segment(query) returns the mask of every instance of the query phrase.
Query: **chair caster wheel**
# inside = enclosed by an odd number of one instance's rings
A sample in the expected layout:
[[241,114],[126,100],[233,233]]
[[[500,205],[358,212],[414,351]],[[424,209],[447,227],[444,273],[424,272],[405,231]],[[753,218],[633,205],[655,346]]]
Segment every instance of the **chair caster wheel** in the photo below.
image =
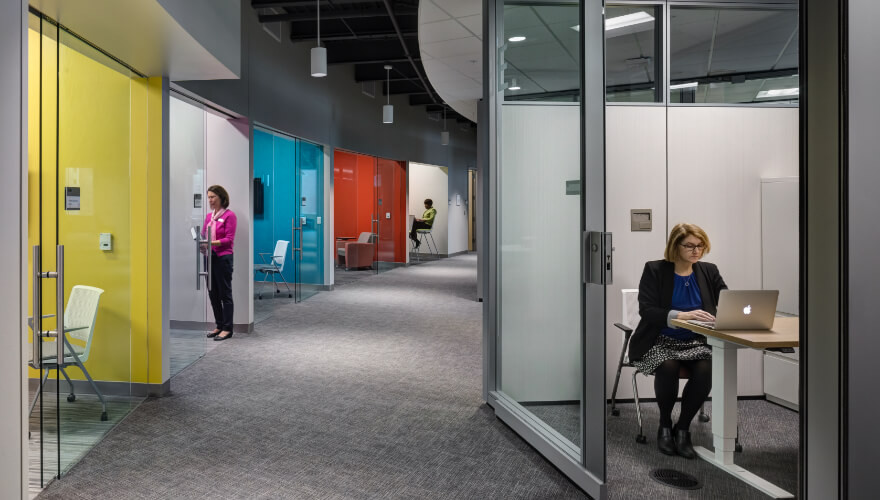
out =
[[76,398],[75,394],[69,394],[67,397],[67,401],[69,402],[73,402],[77,399]]
[[101,421],[106,421],[108,420],[108,416],[106,411],[103,411],[101,415]]
[[640,444],[645,444],[647,441],[646,436],[641,434],[636,436],[636,442]]
[[742,453],[743,449],[742,445],[738,443],[735,446],[735,452],[738,453]]
[[620,415],[620,411],[618,408],[614,408],[611,410],[611,414],[616,417]]
[[700,414],[699,417],[698,416],[700,422],[708,422],[710,421],[710,417],[709,416],[704,414]]

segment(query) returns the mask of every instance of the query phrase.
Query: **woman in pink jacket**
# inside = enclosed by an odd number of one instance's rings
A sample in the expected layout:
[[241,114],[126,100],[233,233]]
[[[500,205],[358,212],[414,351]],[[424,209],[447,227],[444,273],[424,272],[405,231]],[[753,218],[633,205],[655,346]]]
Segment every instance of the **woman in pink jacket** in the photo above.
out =
[[208,256],[211,260],[212,271],[209,295],[217,328],[207,334],[209,338],[213,337],[215,341],[225,340],[233,336],[233,299],[231,286],[233,271],[233,247],[237,223],[236,215],[229,209],[229,195],[223,187],[218,185],[213,185],[207,189],[207,199],[211,212],[206,214],[203,237],[210,241],[210,251]]

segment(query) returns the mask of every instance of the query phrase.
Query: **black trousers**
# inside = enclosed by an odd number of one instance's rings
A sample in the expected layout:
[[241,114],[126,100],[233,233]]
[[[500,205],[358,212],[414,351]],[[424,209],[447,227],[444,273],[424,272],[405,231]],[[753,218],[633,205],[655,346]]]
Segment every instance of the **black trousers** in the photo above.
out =
[[233,271],[233,254],[218,256],[212,250],[211,255],[211,264],[212,268],[211,281],[211,286],[209,292],[209,296],[217,328],[223,331],[232,331],[233,327],[233,315],[234,309],[232,291],[231,287]]
[[672,427],[671,414],[678,394],[680,369],[684,365],[690,372],[690,376],[682,393],[681,410],[676,428],[688,430],[691,422],[710,393],[712,384],[711,369],[711,359],[685,361],[677,360],[666,360],[654,371],[654,379],[655,393],[660,412],[660,427]]
[[409,234],[410,239],[414,240],[418,240],[417,229],[430,229],[432,226],[423,221],[414,221],[411,230]]

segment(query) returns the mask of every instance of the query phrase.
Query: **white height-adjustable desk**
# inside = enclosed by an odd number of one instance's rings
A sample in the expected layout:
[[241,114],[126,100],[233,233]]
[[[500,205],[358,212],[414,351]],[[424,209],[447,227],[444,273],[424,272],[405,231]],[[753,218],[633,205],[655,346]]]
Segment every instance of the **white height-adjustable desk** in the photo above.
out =
[[748,331],[714,330],[695,325],[681,320],[670,320],[673,326],[687,329],[705,336],[712,349],[712,430],[714,438],[714,452],[700,446],[694,446],[695,450],[700,457],[755,487],[773,498],[794,498],[794,495],[756,475],[734,464],[735,441],[737,433],[737,350],[743,348],[765,349],[783,347],[799,347],[799,317],[775,317],[773,328],[769,331]]

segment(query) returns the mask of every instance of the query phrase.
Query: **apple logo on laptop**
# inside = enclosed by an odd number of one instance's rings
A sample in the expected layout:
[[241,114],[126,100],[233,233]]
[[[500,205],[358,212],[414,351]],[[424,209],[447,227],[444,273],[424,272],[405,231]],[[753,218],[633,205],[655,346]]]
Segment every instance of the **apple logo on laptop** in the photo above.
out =
[[751,312],[751,305],[748,305],[743,308],[743,312],[745,315],[749,315]]

